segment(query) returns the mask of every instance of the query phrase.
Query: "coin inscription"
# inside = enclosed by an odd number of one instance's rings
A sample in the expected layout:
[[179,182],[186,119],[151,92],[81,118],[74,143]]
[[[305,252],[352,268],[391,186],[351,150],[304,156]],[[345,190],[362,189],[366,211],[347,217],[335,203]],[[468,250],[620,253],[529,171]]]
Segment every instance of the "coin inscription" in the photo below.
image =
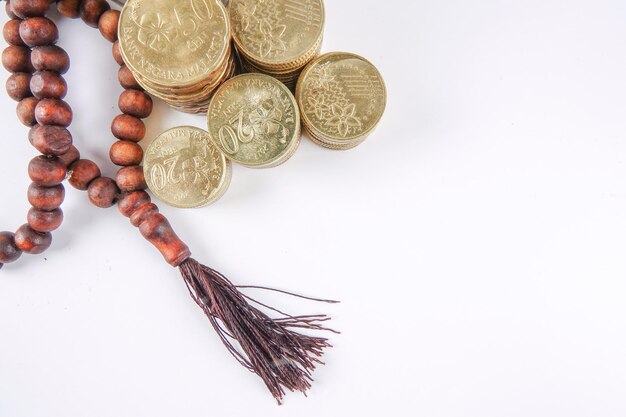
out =
[[145,153],[144,162],[144,175],[149,188],[156,196],[168,204],[177,207],[186,208],[201,207],[216,201],[224,194],[230,182],[231,172],[230,163],[218,148],[211,143],[208,133],[204,130],[188,126],[182,126],[165,131],[152,142]]

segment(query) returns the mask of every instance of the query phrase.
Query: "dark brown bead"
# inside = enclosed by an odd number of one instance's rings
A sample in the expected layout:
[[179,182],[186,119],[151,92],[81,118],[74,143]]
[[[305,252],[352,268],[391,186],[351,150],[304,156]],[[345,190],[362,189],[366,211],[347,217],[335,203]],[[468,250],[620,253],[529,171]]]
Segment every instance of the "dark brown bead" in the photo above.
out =
[[111,9],[104,12],[100,18],[98,23],[98,27],[103,37],[111,42],[115,42],[117,39],[118,24],[120,13],[118,10]]
[[115,61],[121,66],[121,65],[125,65],[125,63],[121,54],[119,44],[119,40],[113,43],[112,50],[112,54],[113,56]]
[[23,18],[37,16],[44,16],[48,9],[51,2],[51,0],[11,0],[11,6],[13,11],[18,17]]
[[59,34],[57,27],[52,20],[45,17],[33,17],[23,21],[20,25],[20,35],[22,39],[27,46],[34,47],[38,46],[51,45],[57,42]]
[[71,18],[78,18],[80,15],[80,6],[83,0],[58,0],[57,5],[57,9],[60,14],[66,17]]
[[58,185],[65,179],[67,172],[66,166],[58,158],[54,157],[38,156],[31,160],[28,167],[28,173],[32,181],[38,185],[50,187]]
[[121,114],[114,118],[111,126],[111,130],[114,136],[119,139],[137,142],[141,141],[145,137],[146,129],[144,122],[140,119],[126,114]]
[[17,247],[15,243],[14,234],[10,232],[0,232],[0,264],[5,264],[14,262],[19,259],[22,254],[22,250]]
[[143,89],[136,80],[132,73],[126,65],[122,65],[118,71],[118,80],[121,86],[125,89],[130,89],[143,90]]
[[78,160],[80,159],[80,153],[78,149],[73,145],[72,145],[67,152],[60,156],[59,157],[59,158],[66,167],[68,167]]
[[36,106],[39,100],[34,97],[27,97],[19,102],[16,108],[16,112],[20,122],[29,127],[36,124],[35,111]]
[[109,4],[104,0],[83,0],[80,6],[80,17],[86,24],[95,28],[98,27],[98,23],[100,18],[106,11],[110,9]]
[[67,84],[64,78],[56,72],[48,71],[41,71],[43,72],[38,72],[33,75],[30,81],[30,90],[34,96],[40,99],[47,98],[56,98],[60,99],[64,98],[67,93]]
[[38,232],[50,232],[57,229],[62,224],[63,218],[63,214],[62,210],[58,208],[51,211],[43,211],[32,207],[27,214],[27,221],[32,229]]
[[69,126],[71,123],[73,118],[73,114],[70,106],[65,101],[57,99],[44,99],[39,101],[35,109],[35,115],[38,123],[44,125],[50,125]]
[[73,142],[71,133],[64,127],[58,126],[37,125],[30,129],[29,138],[32,145],[40,152],[45,155],[52,155],[59,156],[68,152]]
[[152,100],[148,94],[142,91],[131,89],[121,92],[118,102],[119,107],[122,112],[128,114],[141,118],[147,118],[151,113],[153,108],[153,104]]
[[113,179],[106,177],[100,177],[91,182],[88,189],[88,196],[92,204],[101,208],[108,208],[113,206],[117,201],[120,191]]
[[30,82],[32,75],[29,73],[14,73],[7,79],[6,84],[6,89],[9,96],[16,101],[20,101],[25,98],[32,96],[30,88]]
[[65,198],[65,187],[61,184],[51,187],[44,187],[33,183],[29,186],[27,194],[29,203],[38,210],[51,211],[56,209],[61,206]]
[[136,227],[139,227],[142,222],[149,216],[154,213],[159,211],[158,207],[152,203],[148,203],[150,204],[145,204],[134,211],[130,217],[131,224]]
[[147,186],[144,175],[142,166],[127,166],[119,170],[116,176],[116,182],[121,191],[128,192],[132,191],[145,190]]
[[143,158],[143,149],[135,142],[119,140],[113,144],[110,149],[110,158],[113,163],[119,166],[124,166],[139,165]]
[[6,1],[5,9],[6,13],[9,18],[13,19],[17,18],[17,16],[13,11],[12,7],[9,0]]
[[21,46],[25,46],[25,44],[21,38],[19,32],[19,28],[21,20],[19,19],[11,19],[6,22],[3,28],[3,36],[5,40],[8,44]]
[[66,51],[62,48],[55,45],[50,45],[48,46],[42,46],[33,48],[31,57],[32,65],[37,71],[45,71],[47,70],[56,72],[63,74],[70,68],[70,58]]
[[52,240],[52,235],[48,232],[43,233],[35,231],[27,224],[25,224],[18,229],[15,234],[15,240],[16,246],[24,252],[31,254],[38,254],[42,253],[50,247]]
[[95,179],[101,176],[101,172],[98,166],[93,161],[85,159],[80,159],[72,164],[69,168],[71,172],[69,183],[75,188],[79,190],[87,190],[90,183]]
[[33,72],[33,66],[31,63],[31,53],[29,48],[22,46],[11,45],[3,50],[2,57],[2,64],[6,70],[13,73],[18,72],[25,72],[29,73]]
[[157,212],[153,212],[146,216],[139,226],[140,233],[154,246],[159,250],[169,264],[176,267],[192,254],[186,244],[177,236],[167,219],[161,214]]
[[149,195],[144,191],[134,191],[136,192],[125,193],[121,196],[118,202],[118,208],[121,214],[125,216],[130,218],[136,210],[147,204],[151,204],[151,199]]

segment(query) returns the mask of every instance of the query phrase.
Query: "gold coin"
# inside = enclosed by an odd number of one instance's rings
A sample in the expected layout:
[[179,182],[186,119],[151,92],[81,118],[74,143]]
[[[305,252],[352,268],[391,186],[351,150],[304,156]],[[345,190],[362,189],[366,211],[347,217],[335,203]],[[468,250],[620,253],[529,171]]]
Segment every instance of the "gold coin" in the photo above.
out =
[[296,89],[296,97],[300,106],[303,123],[307,129],[318,142],[323,142],[332,147],[340,149],[348,149],[361,143],[375,128],[382,117],[386,106],[386,89],[384,81],[376,67],[364,58],[354,54],[338,52],[321,55],[308,65],[300,76]]
[[286,161],[296,150],[300,141],[300,118],[298,106],[293,95],[284,84],[269,76],[261,74],[244,74],[232,78],[224,83],[216,92],[209,104],[208,111],[208,129],[212,142],[231,160],[245,166],[255,168],[264,168],[276,166]]
[[230,34],[230,24],[225,7],[220,0],[128,0],[121,12],[118,31],[121,52],[126,63],[133,73],[139,74],[142,78],[154,84],[166,86],[188,86],[200,83],[223,64],[229,52]]
[[224,195],[230,183],[231,175],[231,163],[210,140],[208,133],[201,129],[189,126],[182,126],[167,130],[157,137],[149,146],[145,153],[144,162],[144,175],[149,188],[159,199],[172,206],[182,208],[193,208],[205,206],[214,202]]
[[254,62],[267,68],[285,69],[296,68],[307,62],[299,63],[302,57],[316,50],[323,33],[324,23],[324,6],[322,0],[231,0],[229,6],[230,17],[233,30],[233,38],[240,52]]

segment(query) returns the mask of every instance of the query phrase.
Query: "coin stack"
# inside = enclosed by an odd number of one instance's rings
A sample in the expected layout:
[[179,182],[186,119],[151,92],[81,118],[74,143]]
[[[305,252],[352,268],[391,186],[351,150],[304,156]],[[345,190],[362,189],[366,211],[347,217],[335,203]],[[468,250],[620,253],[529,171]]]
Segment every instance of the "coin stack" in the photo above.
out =
[[267,74],[277,79],[293,90],[304,67],[319,54],[322,44],[324,24],[324,6],[322,0],[270,0],[266,1],[250,0],[230,0],[229,5],[230,19],[233,32],[233,38],[242,63],[243,71]]
[[221,0],[128,0],[123,8],[120,16],[119,31],[120,51],[126,64],[140,85],[149,93],[163,100],[176,109],[190,113],[206,113],[211,96],[218,86],[236,73],[237,67],[233,48],[231,46],[231,30],[227,11]]

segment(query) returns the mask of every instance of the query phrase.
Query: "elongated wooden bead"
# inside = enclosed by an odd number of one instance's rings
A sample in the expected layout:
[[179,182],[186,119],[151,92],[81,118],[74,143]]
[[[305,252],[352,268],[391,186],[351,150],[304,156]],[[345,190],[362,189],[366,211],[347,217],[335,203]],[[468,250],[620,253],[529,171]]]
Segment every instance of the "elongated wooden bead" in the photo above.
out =
[[121,214],[126,217],[130,218],[134,212],[142,206],[146,204],[150,204],[151,200],[150,196],[144,191],[133,191],[135,192],[123,193],[118,202],[118,208]]
[[18,229],[15,234],[15,242],[17,247],[24,252],[31,254],[41,254],[50,247],[53,238],[49,232],[38,232],[34,230],[27,223]]
[[64,200],[65,196],[65,187],[61,184],[51,187],[44,187],[33,183],[29,186],[27,194],[29,203],[37,209],[45,211],[51,211],[60,207]]
[[157,212],[152,212],[146,216],[139,226],[140,233],[154,246],[158,249],[169,264],[175,267],[179,266],[182,262],[192,255],[188,247],[176,234],[165,216]]

